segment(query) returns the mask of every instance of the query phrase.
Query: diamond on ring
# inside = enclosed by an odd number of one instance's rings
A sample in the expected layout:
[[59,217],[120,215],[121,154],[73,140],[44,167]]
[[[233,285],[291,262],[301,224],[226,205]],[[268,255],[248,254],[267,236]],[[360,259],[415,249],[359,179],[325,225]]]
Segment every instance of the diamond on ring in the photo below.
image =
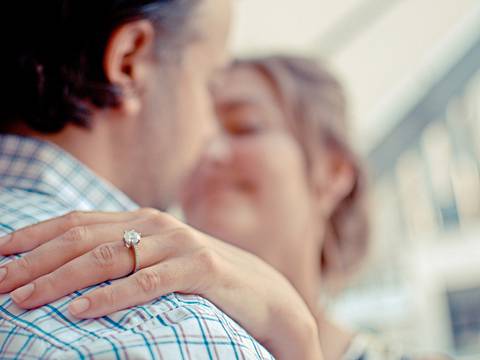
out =
[[137,246],[140,242],[141,238],[141,233],[138,232],[134,230],[126,230],[123,237],[124,243],[127,248],[133,247]]

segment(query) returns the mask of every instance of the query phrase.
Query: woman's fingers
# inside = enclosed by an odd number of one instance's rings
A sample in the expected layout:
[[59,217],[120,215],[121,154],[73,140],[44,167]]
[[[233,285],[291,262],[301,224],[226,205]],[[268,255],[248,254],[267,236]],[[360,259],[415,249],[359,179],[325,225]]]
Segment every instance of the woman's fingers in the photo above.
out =
[[11,295],[13,301],[22,308],[27,309],[35,308],[54,301],[66,295],[95,284],[127,275],[131,270],[133,266],[133,257],[129,250],[119,241],[114,243],[104,244],[62,266],[53,272],[40,277],[34,281],[12,292]]
[[[40,277],[26,285],[12,292],[11,296],[15,303],[21,307],[27,309],[34,308],[56,300],[75,291],[106,281],[120,278],[131,273],[134,267],[134,258],[133,249],[127,249],[122,241],[118,241],[102,244],[96,247],[80,256],[75,258],[52,272]],[[163,236],[146,237],[142,239],[141,243],[137,246],[137,250],[140,269],[162,262],[176,250],[173,242],[174,238],[171,231]]]
[[[82,225],[71,228],[64,233],[50,241],[44,243],[20,259],[11,262],[0,268],[0,293],[6,293],[32,281],[37,278],[53,271],[69,261],[85,253],[102,244],[116,241],[121,242],[123,238],[123,231],[130,229],[135,229],[143,234],[156,233],[163,237],[168,238],[173,236],[191,238],[192,231],[188,231],[187,226],[177,227],[177,220],[167,215],[154,210],[144,209],[135,213],[132,220],[132,213],[113,214],[107,214],[105,218],[114,218],[121,221],[110,223],[105,223],[90,225]],[[128,214],[130,214],[129,218],[130,222],[120,220]],[[41,228],[43,224],[48,226],[47,222],[37,225]]]
[[107,315],[133,306],[140,305],[159,297],[174,292],[183,292],[188,286],[195,276],[195,272],[190,263],[182,258],[177,258],[143,269],[127,278],[122,279],[109,286],[104,287],[73,301],[68,308],[71,314],[79,318],[95,318]]
[[68,262],[84,254],[102,244],[116,241],[120,244],[123,244],[122,240],[123,232],[126,226],[132,226],[137,225],[137,221],[126,225],[121,223],[105,224],[75,227],[51,241],[45,243],[19,259],[15,260],[0,268],[0,278],[3,271],[3,279],[0,279],[0,293],[7,293],[34,280],[39,277],[54,271]]
[[70,230],[74,228],[95,224],[111,223],[120,222],[131,221],[140,216],[140,211],[136,212],[111,213],[91,212],[72,212],[63,216],[45,221],[22,229],[0,238],[0,255],[8,255],[26,252],[36,248],[41,245],[51,240],[60,236]]

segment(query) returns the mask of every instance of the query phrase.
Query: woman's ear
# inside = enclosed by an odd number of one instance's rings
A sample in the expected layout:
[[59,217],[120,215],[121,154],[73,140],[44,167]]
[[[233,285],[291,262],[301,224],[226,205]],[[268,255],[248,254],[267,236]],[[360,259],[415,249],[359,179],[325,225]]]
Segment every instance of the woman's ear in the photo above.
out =
[[154,49],[155,31],[151,22],[144,20],[138,20],[123,25],[116,30],[109,39],[104,56],[104,71],[109,82],[119,88],[122,94],[122,98],[119,107],[123,111],[130,115],[135,115],[140,109],[139,89],[144,88],[144,84],[148,78],[148,68],[151,62]]
[[324,157],[322,161],[317,161],[312,170],[312,177],[315,201],[321,216],[328,219],[339,205],[351,192],[355,186],[356,178],[356,174],[353,163],[348,154],[340,149],[336,146],[332,145],[324,151]]
[[325,234],[322,238],[321,264],[322,280],[331,293],[335,293],[342,289],[353,273],[362,262],[368,250],[368,217],[362,195],[363,187],[363,175],[357,166],[356,159],[347,151],[334,144],[324,152],[325,158],[321,165],[324,169],[316,174],[317,188],[317,202],[326,222]]

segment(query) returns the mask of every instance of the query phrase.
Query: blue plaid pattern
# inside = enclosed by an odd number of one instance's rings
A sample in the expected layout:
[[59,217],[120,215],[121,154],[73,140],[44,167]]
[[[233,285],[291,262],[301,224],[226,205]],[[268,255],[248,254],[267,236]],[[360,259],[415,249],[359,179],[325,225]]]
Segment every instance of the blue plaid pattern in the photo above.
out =
[[[68,315],[67,306],[70,301],[100,286],[109,286],[107,282],[75,293],[46,306],[30,311],[21,310],[13,303],[8,295],[0,295],[0,359],[274,359],[271,355],[244,330],[208,301],[197,296],[170,294],[145,305],[118,312],[103,318],[91,320],[79,320]],[[25,226],[75,210],[124,211],[136,209],[136,205],[113,186],[101,180],[75,159],[54,145],[34,139],[10,135],[0,135],[0,236]],[[0,257],[0,266],[21,254],[14,257]]]

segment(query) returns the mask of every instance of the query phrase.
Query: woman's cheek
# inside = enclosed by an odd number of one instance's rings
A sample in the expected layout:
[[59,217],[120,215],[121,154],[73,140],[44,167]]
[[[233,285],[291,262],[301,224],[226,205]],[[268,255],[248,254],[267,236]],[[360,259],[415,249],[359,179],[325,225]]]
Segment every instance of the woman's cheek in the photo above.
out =
[[271,177],[276,179],[281,178],[285,179],[294,176],[294,177],[300,175],[303,171],[303,155],[301,150],[296,141],[290,136],[282,135],[282,133],[276,136],[271,136],[268,142],[265,143],[263,154],[264,154],[264,163]]
[[235,161],[237,169],[241,174],[244,179],[251,183],[257,203],[258,207],[268,207],[271,211],[274,206],[284,206],[278,203],[282,195],[295,194],[296,190],[299,186],[299,180],[303,172],[302,163],[302,154],[296,142],[292,141],[291,137],[279,132],[275,133],[272,133],[244,139],[239,141],[234,145],[236,154]]
[[296,141],[289,136],[278,136],[277,138],[273,138],[269,147],[270,150],[265,152],[268,156],[268,161],[265,161],[265,172],[270,180],[265,187],[271,208],[275,206],[282,215],[286,209],[297,208],[307,195],[307,182],[305,168],[305,160],[302,151]]
[[245,179],[253,183],[256,188],[261,188],[266,183],[270,183],[272,179],[272,174],[270,174],[272,167],[272,162],[275,161],[275,150],[270,141],[263,136],[257,136],[257,137],[249,139],[238,140],[235,162],[237,169]]

